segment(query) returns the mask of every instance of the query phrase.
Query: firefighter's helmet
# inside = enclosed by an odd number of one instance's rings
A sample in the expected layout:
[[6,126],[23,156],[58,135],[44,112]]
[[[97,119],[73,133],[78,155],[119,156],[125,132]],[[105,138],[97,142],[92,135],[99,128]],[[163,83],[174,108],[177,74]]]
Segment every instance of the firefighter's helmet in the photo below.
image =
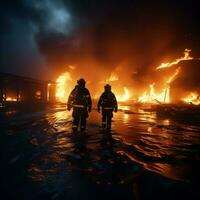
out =
[[104,86],[104,89],[108,91],[109,90],[110,92],[111,88],[111,85],[107,84]]
[[80,85],[85,85],[86,83],[86,81],[82,78],[78,80],[77,79],[77,84]]

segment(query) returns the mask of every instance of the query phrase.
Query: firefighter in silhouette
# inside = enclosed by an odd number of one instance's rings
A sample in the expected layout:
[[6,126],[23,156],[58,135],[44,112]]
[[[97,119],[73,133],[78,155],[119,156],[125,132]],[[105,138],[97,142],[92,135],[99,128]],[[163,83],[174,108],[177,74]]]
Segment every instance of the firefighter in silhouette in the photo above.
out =
[[102,107],[102,127],[107,129],[110,130],[111,126],[111,122],[113,115],[113,111],[117,113],[118,107],[117,101],[115,96],[112,92],[111,90],[111,86],[107,84],[107,85],[104,86],[105,91],[104,91],[100,97],[99,101],[98,102],[98,112],[100,112],[100,108]]
[[80,124],[81,131],[84,131],[86,128],[86,121],[88,116],[88,112],[91,112],[91,108],[92,104],[91,97],[89,91],[85,86],[86,83],[84,79],[81,78],[81,79],[77,81],[77,84],[70,94],[68,99],[67,106],[67,107],[69,111],[73,108],[73,112],[72,115],[74,119],[73,118],[73,123],[72,128],[75,132],[78,128]]

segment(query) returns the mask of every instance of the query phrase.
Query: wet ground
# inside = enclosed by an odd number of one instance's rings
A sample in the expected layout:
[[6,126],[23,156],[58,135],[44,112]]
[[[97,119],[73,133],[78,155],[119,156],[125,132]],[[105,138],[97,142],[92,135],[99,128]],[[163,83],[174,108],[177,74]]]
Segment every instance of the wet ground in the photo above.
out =
[[70,199],[68,200],[112,199],[200,199],[200,123],[194,124],[188,120],[183,122],[175,119],[161,118],[152,112],[145,112],[141,107],[131,106],[121,106],[119,112],[114,116],[111,133],[99,127],[101,118],[97,111],[93,110],[88,120],[88,127],[86,133],[81,133],[73,134],[71,131],[71,113],[67,111],[64,106],[59,105],[54,107],[50,107],[43,110],[25,113],[18,113],[10,111],[0,116],[1,175],[1,187],[3,199]]

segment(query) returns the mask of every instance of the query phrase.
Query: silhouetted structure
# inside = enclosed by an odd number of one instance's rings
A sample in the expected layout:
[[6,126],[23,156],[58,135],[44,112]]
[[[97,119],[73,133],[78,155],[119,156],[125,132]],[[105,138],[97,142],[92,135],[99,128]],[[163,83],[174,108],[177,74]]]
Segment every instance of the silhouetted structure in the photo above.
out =
[[43,81],[31,78],[19,76],[11,74],[5,73],[0,73],[0,104],[2,105],[15,104],[21,104],[28,105],[34,103],[47,104],[45,103],[51,102],[51,103],[55,102],[55,83],[53,82],[47,81]]

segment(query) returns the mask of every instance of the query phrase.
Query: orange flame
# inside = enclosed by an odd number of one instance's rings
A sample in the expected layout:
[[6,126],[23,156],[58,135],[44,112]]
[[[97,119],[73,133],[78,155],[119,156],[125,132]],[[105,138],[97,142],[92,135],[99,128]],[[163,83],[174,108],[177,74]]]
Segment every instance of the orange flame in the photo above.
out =
[[111,82],[119,80],[118,75],[114,72],[112,72],[108,80],[105,81],[107,82]]
[[187,60],[191,60],[194,58],[190,56],[190,54],[191,50],[189,49],[185,49],[184,52],[184,56],[180,58],[178,58],[174,61],[165,63],[160,63],[162,64],[155,69],[168,68],[179,63],[180,61]]
[[[181,67],[177,67],[179,68],[176,68],[173,74],[164,81],[164,86],[160,91],[156,91],[154,83],[149,85],[149,87],[148,91],[145,91],[142,95],[138,97],[138,102],[147,103],[170,103],[170,86],[173,81],[178,77],[181,71]],[[101,84],[111,83],[114,88],[118,87],[117,88],[116,93],[116,97],[119,102],[124,102],[130,100],[132,94],[131,94],[130,90],[126,87],[122,87],[123,89],[123,94],[120,93],[119,86],[121,86],[123,82],[120,79],[120,74],[118,69],[117,68],[110,74],[111,75],[98,83]],[[68,97],[70,88],[71,74],[67,72],[60,75],[57,80],[56,93],[56,97],[57,101],[64,102],[66,102]],[[174,65],[178,64],[181,61],[186,60],[190,60],[194,59],[191,55],[190,57],[191,50],[189,49],[185,49],[184,52],[184,56],[178,58],[171,62],[163,63],[155,69],[169,68]],[[189,95],[181,100],[187,103],[192,103],[196,105],[200,105],[200,99],[197,93],[192,93]],[[96,99],[99,97],[98,93],[93,97]],[[74,65],[69,67],[71,69],[75,69]]]
[[15,102],[17,101],[17,98],[8,96],[7,98],[6,96],[6,101],[9,101],[12,102],[10,101]]
[[[144,91],[143,95],[138,98],[138,101],[144,103],[152,103],[159,102],[166,103],[170,103],[170,85],[177,77],[180,73],[181,71],[181,67],[178,67],[172,75],[172,76],[169,77],[165,84],[166,84],[166,87],[162,89],[163,90],[159,93],[156,93],[154,87],[154,83],[149,86],[150,87],[149,92]],[[179,63],[180,61],[187,60],[191,60],[194,58],[190,56],[190,54],[191,50],[187,49],[185,49],[184,54],[184,56],[180,58],[178,58],[174,61],[166,63],[162,63],[161,65],[156,68],[157,70],[163,68],[168,68]]]
[[119,79],[119,78],[117,74],[118,73],[112,72],[110,76],[110,77],[105,80],[103,80],[98,83],[103,84],[104,84],[116,81],[120,80]]
[[160,93],[156,93],[155,90],[154,85],[155,85],[154,83],[149,85],[149,92],[144,91],[143,95],[138,98],[138,101],[142,103],[154,103],[158,102],[163,103],[170,103],[170,85],[177,77],[181,70],[181,69],[179,66],[172,75],[172,76],[169,77],[166,83],[166,87],[162,89],[162,90]]
[[128,87],[123,87],[124,93],[123,95],[116,95],[117,100],[120,102],[124,102],[129,100],[130,98],[130,93],[128,89],[126,88]]
[[180,72],[181,71],[181,67],[178,67],[175,71],[175,73],[168,79],[167,84],[169,84],[173,82],[176,78]]
[[66,73],[61,74],[56,81],[57,85],[56,86],[56,100],[60,102],[65,103],[67,100],[67,98],[70,92],[70,87],[69,87],[71,79],[71,76],[69,72],[64,72]]
[[169,103],[170,101],[170,94],[169,96],[170,91],[170,87],[164,88],[161,93],[156,93],[155,90],[154,85],[156,84],[152,83],[154,84],[150,84],[149,87],[150,87],[149,92],[147,92],[145,91],[143,95],[138,98],[138,102],[145,103],[154,103],[158,102]]
[[200,105],[200,96],[195,92],[191,92],[188,96],[182,99],[183,102],[196,105]]

